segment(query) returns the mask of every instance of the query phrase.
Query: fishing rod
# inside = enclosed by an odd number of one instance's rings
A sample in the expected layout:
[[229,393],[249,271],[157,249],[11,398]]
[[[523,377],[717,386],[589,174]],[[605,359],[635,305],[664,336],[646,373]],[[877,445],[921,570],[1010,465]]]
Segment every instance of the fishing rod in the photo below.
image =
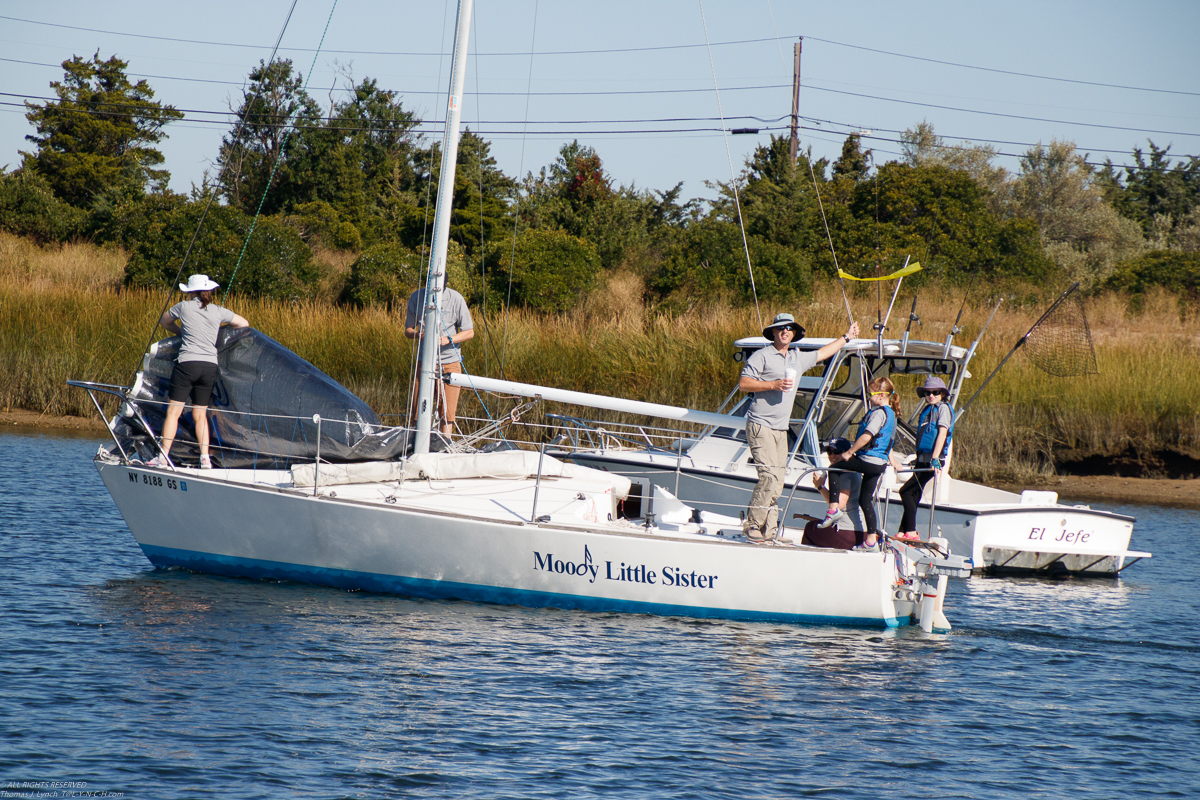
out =
[[975,276],[972,276],[965,293],[960,309],[952,326],[946,338],[944,346],[943,358],[948,358],[953,337],[960,333],[962,329],[959,324],[963,315],[970,291],[974,282]]
[[913,301],[907,326],[902,338],[901,353],[902,356],[906,355],[907,345],[909,341],[911,329],[914,322],[920,325],[920,319],[915,310],[917,305],[918,295],[914,295]]
[[1003,296],[997,302],[991,314],[976,338],[969,347],[956,376],[952,384],[950,396],[948,400],[952,405],[957,399],[961,391],[961,385],[967,374],[967,366],[970,362],[985,332],[990,325],[1003,301]]
[[[882,344],[883,332],[886,328],[902,283],[904,277],[902,274],[897,280],[889,306],[887,313],[876,325],[877,335],[877,344],[879,356],[882,358],[883,354]],[[908,266],[911,256],[908,256],[905,261],[901,271]]]
[[956,424],[969,409],[974,401],[1013,355],[1026,343],[1029,337],[1050,315],[1060,305],[1074,292],[1078,289],[1081,283],[1077,282],[1069,287],[1041,316],[1017,342],[1005,357],[987,378],[958,413]]

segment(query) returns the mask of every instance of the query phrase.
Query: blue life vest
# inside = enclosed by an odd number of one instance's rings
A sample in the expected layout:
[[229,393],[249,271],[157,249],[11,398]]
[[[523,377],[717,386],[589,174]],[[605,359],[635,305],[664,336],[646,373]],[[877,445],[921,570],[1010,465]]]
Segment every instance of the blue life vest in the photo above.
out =
[[[895,414],[889,404],[881,407],[885,413],[885,421],[882,427],[869,444],[859,452],[859,456],[870,456],[887,461],[891,449],[895,425]],[[867,433],[867,425],[870,415],[877,409],[873,408],[861,422],[858,430],[857,438]]]
[[[935,413],[936,407],[927,404],[920,414],[918,421],[916,452],[920,454],[933,455],[932,451],[935,445],[939,426],[935,423]],[[943,458],[947,455],[952,438],[954,425],[954,410],[948,406],[951,416],[951,422],[941,454],[936,457]]]

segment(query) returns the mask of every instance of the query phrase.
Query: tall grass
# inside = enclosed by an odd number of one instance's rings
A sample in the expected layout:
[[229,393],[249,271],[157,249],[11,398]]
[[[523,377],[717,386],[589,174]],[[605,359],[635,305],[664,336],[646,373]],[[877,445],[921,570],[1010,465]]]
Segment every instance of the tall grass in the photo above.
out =
[[[1200,458],[1200,322],[1194,314],[1181,321],[1177,298],[1162,292],[1146,298],[1138,313],[1130,313],[1124,297],[1107,294],[1087,303],[1101,374],[1063,380],[1044,374],[1018,353],[995,379],[956,432],[956,473],[963,477],[1019,480],[1052,473],[1057,465],[1091,456],[1145,453],[1148,474],[1155,470],[1153,454],[1169,451]],[[739,367],[732,359],[734,339],[759,334],[763,321],[784,310],[794,312],[813,336],[837,336],[847,327],[845,308],[836,284],[819,285],[814,297],[798,306],[745,308],[712,301],[678,315],[655,314],[642,303],[640,280],[620,272],[571,312],[550,318],[519,312],[501,316],[474,310],[476,337],[463,347],[467,371],[517,381],[710,410],[717,408],[737,382]],[[85,394],[64,385],[71,378],[126,385],[140,361],[158,313],[179,295],[120,289],[123,253],[82,244],[40,248],[25,240],[0,233],[0,408],[21,408],[54,415],[95,414]],[[406,409],[415,349],[403,335],[403,313],[340,308],[325,302],[288,303],[231,297],[228,305],[254,325],[334,377],[382,414],[400,422]],[[975,386],[998,364],[1053,297],[1049,295],[1001,305],[971,365]],[[917,338],[942,341],[955,319],[963,297],[956,291],[924,289],[919,297]],[[992,306],[981,296],[966,306],[956,344],[969,345],[987,321]],[[489,397],[479,399],[464,391],[460,417],[504,414],[517,400]],[[875,315],[874,296],[851,299],[865,330]],[[901,300],[893,314],[902,318],[912,300]],[[911,411],[917,398],[904,396],[905,410]],[[572,414],[578,410],[558,407],[541,410]]]

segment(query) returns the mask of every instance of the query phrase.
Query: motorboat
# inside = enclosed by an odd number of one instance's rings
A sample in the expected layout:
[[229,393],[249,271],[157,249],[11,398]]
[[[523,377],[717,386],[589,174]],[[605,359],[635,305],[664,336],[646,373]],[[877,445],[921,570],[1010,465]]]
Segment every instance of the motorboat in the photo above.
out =
[[[922,540],[945,538],[953,552],[969,557],[976,572],[993,573],[1115,575],[1150,554],[1129,549],[1135,518],[1085,505],[1060,503],[1056,492],[1040,490],[1013,492],[952,477],[953,448],[949,460],[925,489],[916,517]],[[567,461],[630,478],[635,496],[659,487],[702,511],[734,516],[743,514],[758,477],[745,438],[743,419],[751,399],[734,391],[726,400],[726,419],[686,431],[617,424],[576,415],[550,415],[560,426],[559,444],[552,453]],[[856,339],[797,383],[789,435],[791,451],[780,509],[787,522],[824,517],[827,504],[813,483],[831,464],[822,444],[834,438],[849,436],[864,412],[866,383],[878,376],[890,376],[902,396],[912,396],[912,389],[930,374],[944,379],[951,391],[951,404],[961,395],[976,343],[966,348],[944,342],[901,339]],[[902,510],[898,490],[911,473],[890,467],[878,486],[875,500],[884,531],[897,532]],[[915,421],[919,408],[899,426],[894,446],[912,469]],[[770,342],[759,336],[735,341],[734,361],[740,363]],[[534,394],[505,383],[462,375],[457,382],[482,389]],[[857,531],[863,530],[856,489],[846,508]],[[816,351],[832,340],[806,337],[791,347]],[[579,405],[606,405],[576,398]]]

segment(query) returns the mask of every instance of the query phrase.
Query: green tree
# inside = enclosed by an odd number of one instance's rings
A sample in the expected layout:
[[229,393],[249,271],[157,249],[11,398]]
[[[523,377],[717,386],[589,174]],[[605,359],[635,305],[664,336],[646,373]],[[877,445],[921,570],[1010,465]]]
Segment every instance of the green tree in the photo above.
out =
[[[218,172],[217,181],[225,200],[249,214],[254,215],[262,203],[262,213],[269,214],[290,208],[296,199],[271,190],[284,183],[289,168],[288,155],[297,148],[297,143],[289,134],[292,125],[317,131],[322,128],[322,114],[319,107],[304,90],[302,74],[293,73],[292,62],[285,59],[266,64],[262,61],[250,74],[240,107],[236,111],[239,123],[222,141],[217,160]],[[304,197],[300,203],[319,198]]]
[[1135,295],[1141,295],[1152,286],[1160,286],[1183,295],[1193,303],[1200,297],[1200,253],[1184,253],[1168,251],[1152,251],[1120,263],[1106,284],[1111,288],[1128,291]]
[[611,269],[633,261],[654,261],[646,252],[658,246],[658,237],[667,227],[698,218],[698,201],[678,202],[680,185],[666,193],[644,192],[633,185],[614,187],[595,149],[574,141],[563,146],[554,162],[542,168],[537,176],[528,173],[523,182],[519,213],[522,223],[533,228],[558,230],[593,243],[605,268]]
[[580,296],[594,288],[601,267],[599,258],[592,243],[558,230],[531,230],[518,235],[514,243],[498,242],[493,246],[488,261],[512,265],[510,270],[496,270],[491,280],[493,291],[502,298],[511,295],[511,304],[555,314],[576,306]]
[[835,178],[844,177],[856,182],[866,179],[869,171],[869,161],[874,153],[869,149],[865,150],[861,149],[861,136],[857,133],[851,133],[844,142],[840,156],[837,161],[833,164],[832,173]]
[[947,145],[943,139],[935,133],[933,125],[924,120],[914,128],[906,130],[901,136],[902,162],[913,167],[940,166],[965,172],[985,190],[985,203],[994,214],[1003,215],[1011,188],[1010,176],[1007,170],[991,163],[999,152],[991,145],[973,145],[968,141],[961,145]]
[[1192,156],[1185,161],[1170,162],[1169,154],[1170,146],[1158,148],[1153,141],[1149,141],[1149,159],[1140,148],[1134,148],[1133,156],[1138,166],[1119,170],[1108,159],[1096,178],[1104,192],[1105,198],[1124,216],[1138,223],[1146,236],[1153,236],[1156,225],[1164,225],[1169,232],[1184,222],[1200,204],[1200,157]]
[[[752,299],[756,290],[760,297],[768,296],[782,301],[811,294],[812,280],[807,256],[794,249],[752,234],[745,244],[737,224],[710,216],[675,234],[665,252],[663,266],[649,279],[648,286],[658,296],[671,302],[689,304],[720,296],[744,301]],[[745,254],[747,245],[753,265],[753,286]]]
[[72,206],[55,196],[47,180],[34,171],[19,169],[9,173],[0,171],[0,229],[14,234],[31,237],[40,243],[69,240],[82,234],[87,223],[88,212]]
[[1028,150],[1021,160],[1022,170],[1013,187],[1011,212],[1013,216],[1031,218],[1038,226],[1046,255],[1071,279],[1079,280],[1089,288],[1104,281],[1119,262],[1140,254],[1146,248],[1140,226],[1119,214],[1105,199],[1104,192],[1084,157],[1078,154],[1072,142],[1052,141],[1049,146],[1038,145]]
[[126,221],[123,236],[132,250],[126,268],[125,283],[131,286],[174,286],[182,260],[199,228],[199,233],[189,259],[190,272],[203,272],[221,284],[224,290],[285,300],[308,295],[317,276],[311,260],[311,252],[294,230],[277,217],[261,217],[248,239],[253,219],[235,207],[214,205],[209,209],[203,228],[198,226],[206,204],[187,202],[177,196],[150,199],[142,205],[142,212]]
[[26,101],[26,116],[38,133],[25,138],[37,146],[35,154],[22,151],[24,168],[42,175],[57,196],[77,207],[88,207],[98,195],[109,192],[140,195],[148,188],[161,189],[169,182],[169,171],[155,168],[165,160],[155,146],[164,138],[163,127],[184,115],[173,107],[154,101],[154,93],[145,79],[132,84],[124,73],[128,63],[114,56],[102,61],[97,52],[89,61],[76,56],[62,63],[64,80],[50,83],[58,99],[39,105]]
[[382,212],[382,202],[393,182],[402,191],[412,193],[419,187],[414,159],[419,139],[411,132],[417,121],[414,114],[404,110],[395,93],[379,89],[375,80],[368,78],[350,88],[347,98],[332,102],[329,119],[298,127],[290,139],[284,168],[275,192],[282,207],[289,209],[312,202],[327,202],[337,211],[342,220],[373,236]]

